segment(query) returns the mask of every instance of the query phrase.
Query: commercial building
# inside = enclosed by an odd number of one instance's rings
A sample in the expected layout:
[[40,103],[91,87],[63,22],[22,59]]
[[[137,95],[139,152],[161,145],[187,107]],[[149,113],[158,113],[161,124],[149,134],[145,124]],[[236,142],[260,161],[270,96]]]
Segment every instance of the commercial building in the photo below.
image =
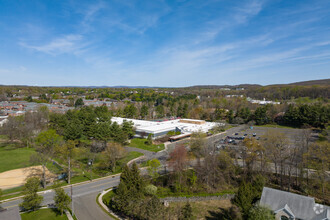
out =
[[114,117],[110,120],[119,124],[122,124],[124,120],[133,122],[136,132],[136,137],[147,137],[150,133],[154,139],[159,138],[165,136],[168,132],[172,131],[176,132],[178,131],[184,134],[190,134],[194,132],[202,132],[206,133],[213,128],[218,125],[222,125],[221,123],[207,122],[203,120],[185,119],[178,119],[166,121],[159,122],[155,121],[140,120],[123,118],[118,117]]

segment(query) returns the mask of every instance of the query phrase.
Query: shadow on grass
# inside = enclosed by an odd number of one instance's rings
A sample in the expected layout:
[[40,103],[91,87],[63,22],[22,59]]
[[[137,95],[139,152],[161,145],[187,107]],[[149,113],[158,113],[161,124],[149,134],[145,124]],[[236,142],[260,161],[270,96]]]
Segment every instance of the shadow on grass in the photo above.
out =
[[61,216],[63,215],[61,214],[65,215],[65,214],[64,210],[63,213],[60,213],[62,212],[56,208],[51,208],[52,212],[55,213],[56,216]]

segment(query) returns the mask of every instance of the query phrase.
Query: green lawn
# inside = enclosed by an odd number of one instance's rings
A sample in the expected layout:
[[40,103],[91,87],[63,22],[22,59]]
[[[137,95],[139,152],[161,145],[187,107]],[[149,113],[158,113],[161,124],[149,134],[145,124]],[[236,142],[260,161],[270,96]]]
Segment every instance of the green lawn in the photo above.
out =
[[265,125],[253,125],[256,127],[263,127],[278,128],[285,128],[292,129],[296,129],[296,128],[288,126],[273,124],[267,124]]
[[102,200],[104,204],[108,206],[109,204],[109,202],[112,198],[113,196],[114,198],[115,194],[114,190],[112,190],[110,191],[103,196]]
[[0,172],[8,171],[9,170],[21,168],[26,167],[33,165],[30,161],[30,156],[36,152],[33,148],[17,148],[13,145],[2,143],[0,146],[0,162],[1,160],[0,167]]
[[128,153],[127,156],[120,160],[119,159],[119,164],[125,165],[126,164],[130,161],[134,159],[144,155],[144,154],[139,152],[133,151],[132,151]]
[[22,220],[37,220],[35,219],[42,220],[66,220],[68,219],[64,212],[62,216],[61,217],[61,213],[56,210],[58,209],[42,209],[35,211],[21,214],[21,216]]
[[151,151],[153,152],[157,152],[162,150],[165,149],[164,144],[157,145],[151,144],[153,145],[146,145],[145,143],[146,139],[134,138],[133,140],[132,138],[130,145],[129,143],[129,147],[134,147],[139,148],[145,150]]

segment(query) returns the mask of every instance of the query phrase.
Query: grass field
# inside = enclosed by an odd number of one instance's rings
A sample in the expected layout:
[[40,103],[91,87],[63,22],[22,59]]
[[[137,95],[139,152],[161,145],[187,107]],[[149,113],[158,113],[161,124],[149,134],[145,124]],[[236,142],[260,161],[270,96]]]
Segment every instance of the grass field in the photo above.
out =
[[0,162],[1,160],[0,167],[0,172],[2,172],[14,169],[22,168],[30,166],[35,165],[30,162],[30,156],[35,153],[35,150],[31,148],[16,148],[12,145],[3,143],[0,146]]
[[129,143],[129,147],[134,147],[139,148],[145,150],[151,151],[153,152],[157,152],[162,150],[165,149],[164,144],[157,145],[151,144],[153,145],[146,145],[145,143],[146,139],[134,138],[133,140],[132,138],[130,145]]
[[61,217],[61,213],[56,209],[42,209],[35,211],[21,214],[21,216],[22,220],[37,220],[35,219],[42,220],[66,220],[68,219],[64,212],[62,216]]
[[296,128],[288,126],[273,124],[267,124],[265,125],[253,125],[256,127],[263,127],[278,128],[283,128],[292,129],[296,129]]

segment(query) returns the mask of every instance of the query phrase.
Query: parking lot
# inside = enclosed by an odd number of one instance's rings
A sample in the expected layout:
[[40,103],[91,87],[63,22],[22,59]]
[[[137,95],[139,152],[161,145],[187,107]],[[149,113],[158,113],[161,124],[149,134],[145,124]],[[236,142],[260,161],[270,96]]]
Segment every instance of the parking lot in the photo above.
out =
[[[283,133],[287,138],[290,145],[291,144],[295,144],[298,138],[302,136],[303,129],[287,128],[283,128],[255,126],[249,127],[245,125],[246,126],[240,126],[236,128],[239,128],[231,131],[232,132],[227,132],[226,136],[223,137],[215,142],[215,146],[216,145],[218,149],[229,147],[235,148],[235,145],[240,145],[242,141],[246,138],[250,138],[253,137],[257,139],[258,140],[262,140],[267,131],[275,131]],[[312,133],[311,135],[312,139],[310,140],[314,141],[317,139],[318,135],[317,133]]]

